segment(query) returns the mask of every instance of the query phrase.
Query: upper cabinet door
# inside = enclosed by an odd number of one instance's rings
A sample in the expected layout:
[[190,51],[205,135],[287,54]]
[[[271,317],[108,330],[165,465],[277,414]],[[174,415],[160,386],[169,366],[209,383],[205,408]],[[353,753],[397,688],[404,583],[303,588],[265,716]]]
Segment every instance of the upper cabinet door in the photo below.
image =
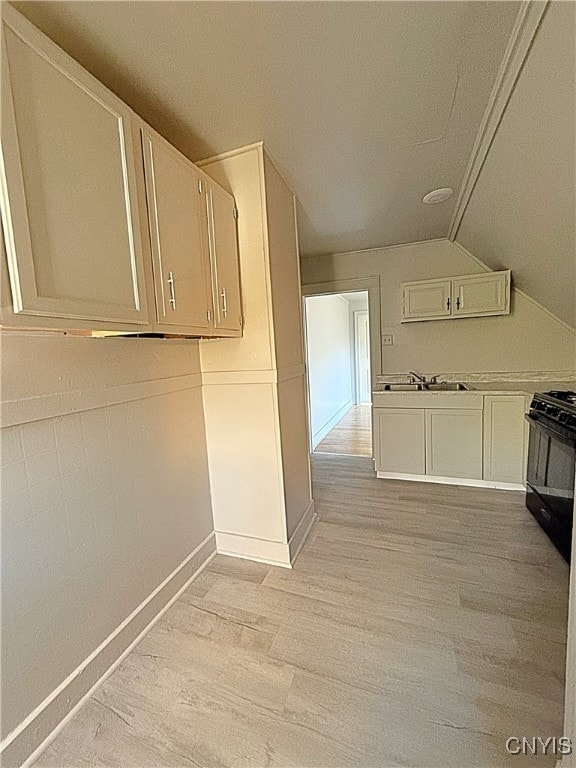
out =
[[451,280],[443,279],[404,283],[403,292],[403,305],[402,322],[449,317],[451,313]]
[[453,286],[452,306],[454,315],[459,317],[468,316],[481,316],[506,314],[510,312],[510,270],[505,271],[481,273],[476,275],[454,278],[452,282]]
[[94,328],[111,323],[147,324],[144,265],[138,218],[134,149],[130,131],[131,110],[4,2],[2,10],[2,212],[14,311],[26,315],[95,321]]
[[236,224],[236,210],[233,197],[224,190],[211,182],[207,182],[206,201],[214,303],[215,326],[218,332],[227,332],[231,335],[241,335],[242,328],[238,246]]
[[202,204],[203,196],[199,173],[195,166],[157,134],[148,129],[143,129],[142,134],[149,222],[153,261],[158,325],[179,326],[194,335],[208,333],[211,321],[209,298],[209,261]]

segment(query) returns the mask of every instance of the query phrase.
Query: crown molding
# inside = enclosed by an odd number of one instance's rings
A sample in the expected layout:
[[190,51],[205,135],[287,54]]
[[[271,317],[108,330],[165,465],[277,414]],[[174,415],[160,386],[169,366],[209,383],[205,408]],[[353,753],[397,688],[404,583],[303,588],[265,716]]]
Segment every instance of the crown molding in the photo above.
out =
[[491,146],[541,22],[551,0],[523,0],[521,5],[481,123],[475,141],[465,175],[461,186],[448,232],[448,239],[454,241],[456,237],[463,217]]

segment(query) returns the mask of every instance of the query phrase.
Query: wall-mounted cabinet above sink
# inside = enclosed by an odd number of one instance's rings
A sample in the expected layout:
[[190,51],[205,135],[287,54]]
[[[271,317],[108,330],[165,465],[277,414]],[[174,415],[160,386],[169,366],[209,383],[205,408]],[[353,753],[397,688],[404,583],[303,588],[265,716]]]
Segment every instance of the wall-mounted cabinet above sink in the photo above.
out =
[[492,316],[510,313],[511,270],[504,271],[481,273],[472,275],[408,282],[402,284],[403,297],[402,306],[402,323],[410,322]]

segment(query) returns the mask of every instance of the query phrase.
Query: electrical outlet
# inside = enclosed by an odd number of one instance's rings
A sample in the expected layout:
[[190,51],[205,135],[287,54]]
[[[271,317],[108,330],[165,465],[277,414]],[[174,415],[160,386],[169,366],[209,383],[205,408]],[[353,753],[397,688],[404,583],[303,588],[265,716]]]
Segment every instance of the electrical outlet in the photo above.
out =
[[388,334],[390,335],[383,335],[382,338],[382,346],[392,346],[394,343],[394,338],[392,334]]

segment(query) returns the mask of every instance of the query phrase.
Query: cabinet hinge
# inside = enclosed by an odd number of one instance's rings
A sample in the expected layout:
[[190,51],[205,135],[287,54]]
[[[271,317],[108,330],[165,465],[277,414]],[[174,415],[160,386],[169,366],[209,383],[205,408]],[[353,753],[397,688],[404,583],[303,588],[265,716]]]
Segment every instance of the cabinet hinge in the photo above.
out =
[[233,217],[236,219],[240,218],[239,217],[239,213],[237,208],[235,206],[233,209]]
[[243,316],[239,316],[239,322],[241,328],[244,324],[244,320]]
[[202,180],[198,180],[198,189],[199,193],[202,193],[203,191],[203,184]]

